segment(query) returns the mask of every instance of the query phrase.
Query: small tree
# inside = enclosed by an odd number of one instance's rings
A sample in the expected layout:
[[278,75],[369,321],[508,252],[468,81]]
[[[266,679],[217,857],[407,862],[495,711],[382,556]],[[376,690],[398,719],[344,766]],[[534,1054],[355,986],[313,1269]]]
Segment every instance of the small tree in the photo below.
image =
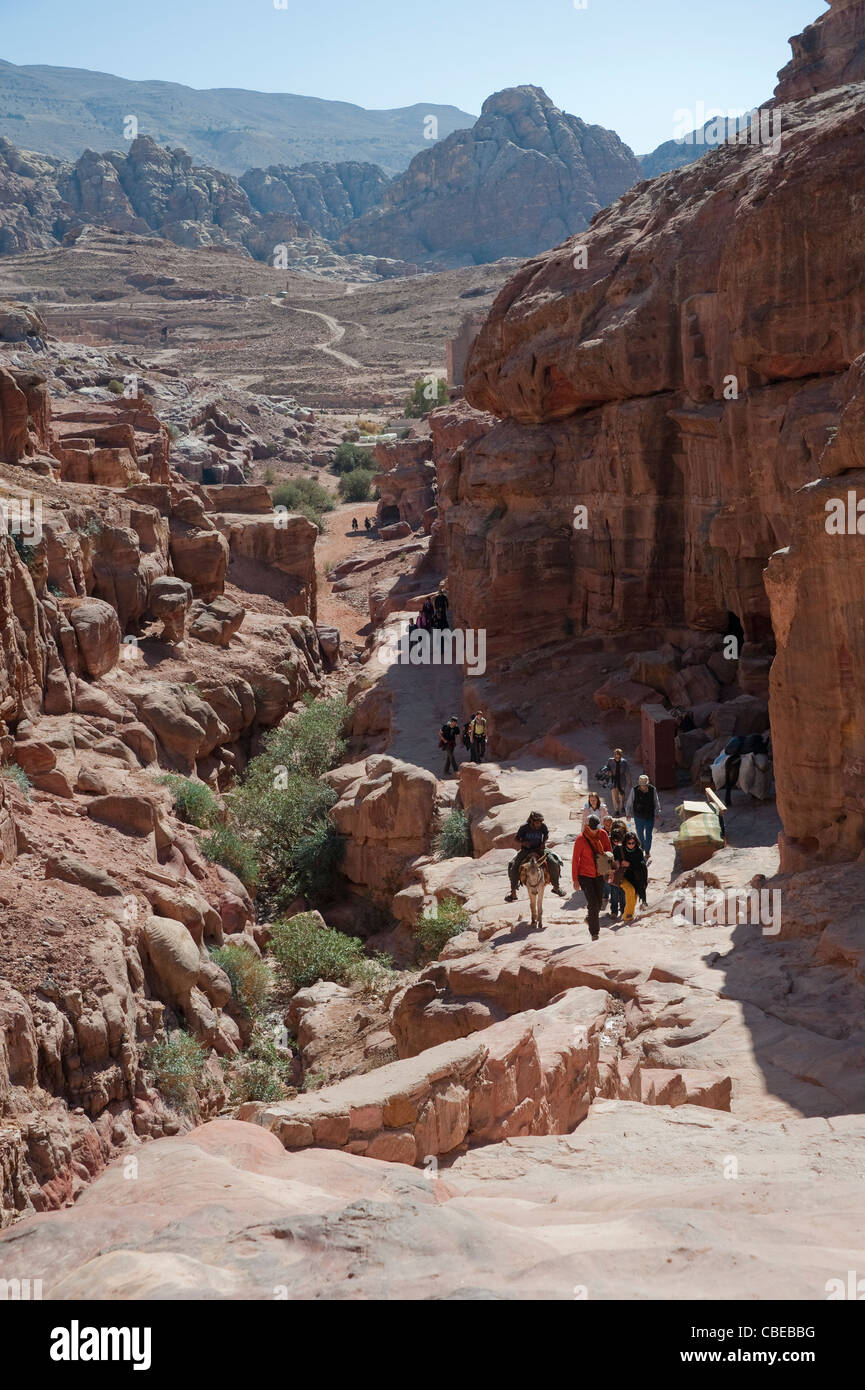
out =
[[405,415],[410,418],[421,418],[437,407],[446,404],[449,399],[446,378],[431,375],[416,379],[411,392],[406,400]]
[[371,497],[373,473],[365,468],[356,468],[351,471],[342,475],[339,480],[338,489],[340,495],[344,501],[355,503],[368,501]]
[[335,452],[330,467],[332,472],[336,474],[348,473],[360,467],[366,468],[369,464],[370,454],[370,449],[347,441],[339,445]]

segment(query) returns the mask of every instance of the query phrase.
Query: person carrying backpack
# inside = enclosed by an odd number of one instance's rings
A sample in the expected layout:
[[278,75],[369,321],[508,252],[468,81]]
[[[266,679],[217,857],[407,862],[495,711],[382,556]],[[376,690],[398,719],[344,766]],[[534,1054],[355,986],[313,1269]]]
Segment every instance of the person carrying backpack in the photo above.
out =
[[471,744],[471,751],[472,761],[479,764],[484,760],[487,738],[487,722],[482,712],[478,711],[470,722]]
[[623,851],[623,845],[626,832],[626,828],[621,821],[614,821],[606,828],[610,839],[615,866],[614,872],[609,882],[609,909],[611,918],[614,922],[624,913],[626,906],[626,895],[622,885],[624,873],[627,866]]
[[661,808],[657,791],[646,774],[642,774],[629,795],[626,812],[628,816],[633,818],[639,843],[645,854],[650,854],[656,815],[660,820]]
[[610,775],[611,781],[610,791],[613,811],[618,817],[623,813],[626,799],[631,790],[632,784],[632,777],[628,761],[623,756],[622,749],[618,747],[605,765],[606,772]]
[[446,758],[443,776],[447,776],[452,771],[455,775],[459,767],[456,760],[456,745],[460,730],[459,720],[455,716],[441,726],[439,740],[439,747],[446,750]]

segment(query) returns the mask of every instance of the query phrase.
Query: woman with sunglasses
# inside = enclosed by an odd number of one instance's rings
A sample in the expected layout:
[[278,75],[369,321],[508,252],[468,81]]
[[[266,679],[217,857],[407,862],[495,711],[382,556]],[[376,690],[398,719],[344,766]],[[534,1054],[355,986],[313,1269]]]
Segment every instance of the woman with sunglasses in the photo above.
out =
[[621,885],[625,893],[625,902],[624,921],[633,921],[637,899],[645,907],[648,881],[648,872],[645,856],[634,831],[630,831],[625,835],[621,850],[622,857],[625,866]]

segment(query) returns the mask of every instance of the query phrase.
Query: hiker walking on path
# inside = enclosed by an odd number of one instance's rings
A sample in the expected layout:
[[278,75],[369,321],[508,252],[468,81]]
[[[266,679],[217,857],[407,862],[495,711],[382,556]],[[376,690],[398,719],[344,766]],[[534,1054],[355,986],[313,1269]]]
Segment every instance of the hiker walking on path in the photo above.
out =
[[469,728],[471,736],[471,756],[473,762],[480,763],[484,760],[487,740],[487,722],[481,711],[477,711],[470,723]]
[[597,792],[591,792],[588,796],[587,800],[582,812],[581,824],[581,828],[585,829],[588,820],[591,815],[597,817],[602,824],[610,817],[605,803]]
[[456,758],[456,746],[460,731],[459,720],[455,716],[440,727],[439,747],[446,750],[446,757],[443,776],[447,777],[450,772],[456,773],[458,769]]
[[656,788],[650,781],[648,775],[642,774],[629,796],[625,814],[633,818],[639,843],[645,854],[649,855],[651,850],[656,815],[660,821],[661,811],[660,802]]
[[628,761],[624,757],[621,748],[617,748],[606,764],[605,769],[611,775],[611,798],[614,813],[619,816],[624,812],[625,803],[632,787],[632,777]]
[[561,859],[545,847],[549,831],[540,813],[533,811],[526,822],[517,831],[515,838],[520,850],[508,866],[510,890],[504,901],[509,902],[515,901],[520,880],[519,875],[522,863],[533,854],[540,855],[546,853],[552,891],[559,896],[566,896],[560,885]]
[[352,520],[352,533],[358,533],[359,529],[358,519],[355,516]]
[[647,906],[646,895],[648,884],[648,871],[645,857],[634,832],[630,831],[625,835],[621,850],[623,869],[621,886],[624,891],[625,900],[623,921],[633,921],[637,900],[643,907]]
[[624,914],[626,906],[626,896],[623,884],[624,871],[628,866],[624,856],[623,847],[627,829],[625,822],[615,820],[607,831],[610,838],[615,866],[614,872],[609,882],[609,908],[611,919],[615,921]]
[[591,940],[597,941],[600,925],[599,919],[603,900],[603,882],[613,870],[614,864],[610,839],[601,826],[598,817],[593,815],[589,818],[583,831],[574,844],[572,863],[573,886],[582,890],[587,901],[587,918]]

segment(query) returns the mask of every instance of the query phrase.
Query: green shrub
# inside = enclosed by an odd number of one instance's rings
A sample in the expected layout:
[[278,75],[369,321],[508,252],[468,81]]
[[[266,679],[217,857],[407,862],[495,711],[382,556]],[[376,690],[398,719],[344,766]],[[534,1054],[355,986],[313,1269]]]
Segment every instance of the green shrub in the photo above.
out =
[[19,531],[13,531],[11,537],[15,549],[19,557],[32,574],[38,570],[39,566],[38,547],[27,544]]
[[285,507],[290,512],[304,515],[322,530],[324,514],[334,510],[335,503],[330,493],[314,478],[300,478],[281,483],[272,492],[273,501],[275,506]]
[[196,1111],[198,1103],[198,1091],[204,1086],[204,1071],[207,1054],[191,1034],[178,1030],[169,1035],[165,1040],[152,1044],[145,1049],[144,1060],[147,1067],[153,1074],[156,1087],[167,1103],[175,1108],[188,1113]]
[[321,702],[307,697],[299,713],[265,736],[263,752],[250,762],[243,784],[228,797],[234,826],[255,853],[260,900],[265,910],[280,912],[300,892],[314,900],[326,899],[331,892],[343,843],[326,816],[337,797],[331,786],[320,780],[323,774],[339,762],[346,745],[342,732],[347,708],[343,697]]
[[321,926],[312,913],[303,913],[275,922],[269,944],[280,977],[293,992],[322,980],[346,984],[351,982],[353,972],[365,959],[361,941],[333,929]]
[[334,881],[345,850],[345,841],[328,818],[322,817],[313,822],[307,831],[298,837],[292,850],[293,876],[299,893],[313,901],[326,900],[333,892]]
[[272,978],[268,964],[246,947],[229,943],[221,947],[211,948],[210,954],[215,963],[220,966],[229,978],[237,1007],[245,1018],[256,1020],[265,1012],[272,987]]
[[359,468],[368,469],[370,461],[370,447],[363,447],[355,443],[345,441],[339,445],[335,451],[330,467],[330,471],[339,475],[349,473]]
[[248,889],[254,889],[258,880],[258,866],[254,849],[230,826],[218,825],[200,843],[201,851],[210,861],[221,865],[235,874]]
[[15,783],[29,801],[32,788],[32,784],[24,769],[16,764],[11,764],[0,768],[0,777]]
[[371,497],[373,474],[368,468],[356,468],[340,476],[338,484],[338,492],[344,501],[355,503],[368,501]]
[[421,418],[437,407],[448,402],[449,396],[446,379],[442,377],[434,378],[429,376],[415,380],[412,390],[406,400],[405,415],[409,418]]
[[254,1030],[248,1048],[236,1058],[227,1063],[225,1069],[229,1079],[230,1097],[233,1104],[238,1105],[252,1100],[271,1102],[283,1099],[291,1083],[291,1057],[287,1057],[278,1047],[275,1040],[264,1024],[258,1024]]
[[115,378],[109,381],[107,389],[114,394],[118,395],[122,395],[124,387],[122,382]]
[[434,852],[439,861],[457,857],[472,857],[472,844],[468,818],[464,812],[455,808],[448,815],[434,841]]
[[425,957],[429,959],[436,958],[449,940],[468,928],[471,920],[468,910],[454,897],[446,897],[437,903],[437,909],[424,914],[415,927],[414,937]]
[[158,777],[159,784],[168,786],[172,795],[175,812],[182,821],[202,829],[207,829],[219,824],[221,817],[219,804],[213,792],[205,783],[175,773],[168,773]]

